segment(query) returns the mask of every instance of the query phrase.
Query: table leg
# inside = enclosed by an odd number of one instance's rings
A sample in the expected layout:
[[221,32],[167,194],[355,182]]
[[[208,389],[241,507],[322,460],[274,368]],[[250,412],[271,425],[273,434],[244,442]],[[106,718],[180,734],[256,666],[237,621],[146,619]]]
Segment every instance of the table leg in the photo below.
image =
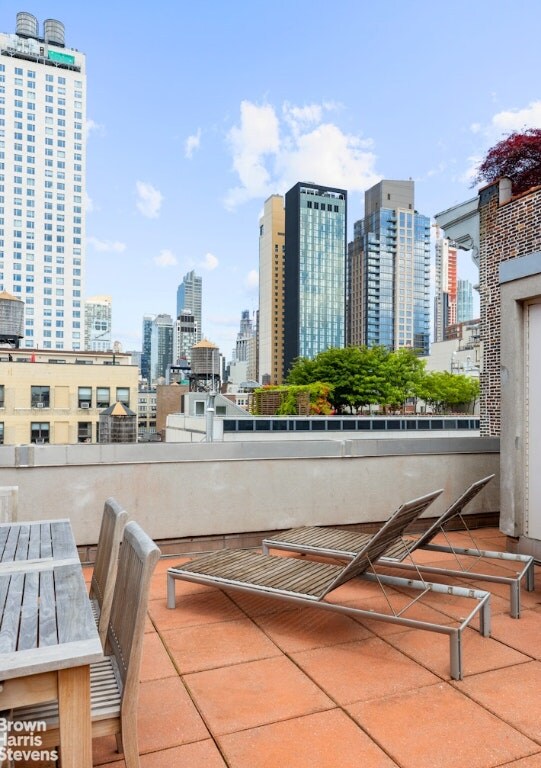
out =
[[88,665],[58,670],[59,731],[60,729],[60,751],[62,768],[92,768],[92,735],[90,697],[90,670]]

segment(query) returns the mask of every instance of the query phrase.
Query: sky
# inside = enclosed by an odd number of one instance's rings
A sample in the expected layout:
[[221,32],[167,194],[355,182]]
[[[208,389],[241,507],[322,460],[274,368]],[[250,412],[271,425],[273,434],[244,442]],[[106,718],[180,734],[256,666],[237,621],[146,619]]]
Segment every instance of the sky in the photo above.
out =
[[[363,215],[364,191],[382,179],[415,179],[415,208],[428,217],[476,195],[475,168],[487,150],[509,131],[541,126],[540,50],[541,4],[536,0],[455,0],[450,4],[423,0],[371,2],[364,0],[273,0],[208,0],[196,3],[185,0],[154,0],[148,3],[58,0],[1,0],[0,31],[14,32],[18,10],[64,22],[67,45],[87,54],[87,224],[86,295],[111,294],[113,302],[113,337],[127,350],[140,349],[143,314],[176,313],[176,290],[184,275],[193,268],[203,279],[203,333],[229,360],[244,309],[254,312],[258,306],[258,223],[266,197],[285,192],[299,180],[348,189],[348,239],[352,237],[353,223]],[[477,282],[477,273],[468,254],[459,257],[459,276]]]

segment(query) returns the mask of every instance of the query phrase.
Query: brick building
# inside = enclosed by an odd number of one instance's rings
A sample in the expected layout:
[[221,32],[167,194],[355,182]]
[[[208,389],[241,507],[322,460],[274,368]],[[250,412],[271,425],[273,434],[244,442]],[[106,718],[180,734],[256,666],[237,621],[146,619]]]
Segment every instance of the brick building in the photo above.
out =
[[499,436],[501,428],[501,377],[500,362],[501,340],[501,323],[505,323],[507,318],[501,316],[500,293],[500,263],[541,250],[541,187],[535,187],[516,197],[510,195],[510,185],[495,182],[479,191],[479,278],[480,300],[480,338],[482,350],[482,364],[480,378],[481,391],[480,406],[481,434],[487,436]]

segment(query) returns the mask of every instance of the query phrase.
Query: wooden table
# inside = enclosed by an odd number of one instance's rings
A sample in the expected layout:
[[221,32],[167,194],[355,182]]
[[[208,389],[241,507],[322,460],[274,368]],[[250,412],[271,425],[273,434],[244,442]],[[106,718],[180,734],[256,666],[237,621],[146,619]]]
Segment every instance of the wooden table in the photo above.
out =
[[90,705],[90,664],[104,658],[69,520],[0,524],[0,709],[9,709],[58,699],[61,758],[63,768],[92,768],[92,735]]

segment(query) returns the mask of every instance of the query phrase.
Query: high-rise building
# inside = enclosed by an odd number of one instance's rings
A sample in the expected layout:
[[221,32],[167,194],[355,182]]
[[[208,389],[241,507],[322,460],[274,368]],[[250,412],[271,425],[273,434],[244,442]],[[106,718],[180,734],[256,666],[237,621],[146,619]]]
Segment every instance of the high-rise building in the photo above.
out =
[[466,322],[473,319],[474,310],[473,309],[473,285],[469,280],[458,279],[457,298],[457,323]]
[[196,326],[196,332],[197,342],[201,341],[202,337],[202,278],[196,275],[194,269],[185,275],[181,284],[179,284],[177,291],[177,317],[182,314],[184,310],[188,310],[194,315]]
[[421,354],[428,354],[430,318],[429,308],[430,274],[430,219],[416,212],[414,206],[414,181],[381,181],[365,193],[365,218],[354,223],[354,239],[348,251],[348,326],[351,336],[348,343],[370,346],[381,345],[391,349],[406,347],[417,349]]
[[23,346],[29,348],[82,350],[84,342],[84,310],[83,306],[85,253],[85,160],[86,82],[84,54],[65,46],[63,23],[47,19],[40,32],[38,19],[27,13],[17,13],[16,34],[0,33],[0,84],[2,106],[0,155],[2,196],[0,207],[0,274],[0,290],[7,290],[25,303],[25,320]]
[[188,310],[184,310],[177,318],[174,325],[173,338],[173,357],[176,364],[185,359],[189,364],[191,360],[191,350],[196,342],[197,328],[193,313]]
[[146,380],[149,387],[151,383],[151,347],[152,325],[156,315],[143,315],[142,336],[142,348],[140,369],[142,378]]
[[283,348],[284,330],[283,323],[285,238],[285,219],[284,198],[280,195],[273,195],[265,201],[263,214],[259,221],[259,311],[258,334],[258,364],[257,379],[264,384],[281,384],[283,379]]
[[435,286],[434,309],[434,342],[440,342],[447,338],[446,329],[457,322],[457,248],[451,246],[448,239],[439,237],[435,244]]
[[290,189],[285,195],[285,235],[284,302],[284,376],[288,373],[295,358],[300,357],[311,359],[321,352],[332,347],[345,347],[345,292],[346,268],[347,194],[346,190],[322,186],[311,183],[300,182]]
[[168,366],[173,362],[173,322],[171,316],[167,314],[158,314],[152,322],[151,331],[151,348],[150,359],[151,379],[150,383],[154,384],[158,378],[165,378]]
[[85,343],[84,348],[88,351],[107,351],[113,349],[111,336],[112,316],[112,300],[111,296],[96,296],[86,299],[84,303],[85,311]]

